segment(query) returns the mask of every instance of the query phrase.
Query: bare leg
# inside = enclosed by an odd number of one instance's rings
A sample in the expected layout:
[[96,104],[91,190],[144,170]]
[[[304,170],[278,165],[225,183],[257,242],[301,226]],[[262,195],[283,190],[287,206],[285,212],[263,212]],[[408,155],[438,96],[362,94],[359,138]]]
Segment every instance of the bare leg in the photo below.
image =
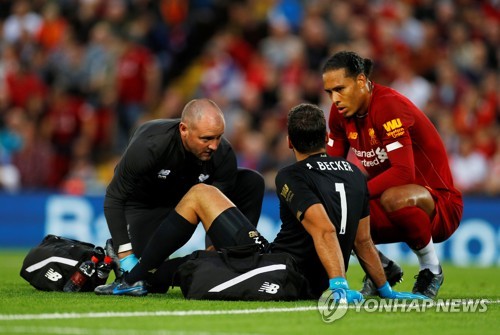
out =
[[191,188],[176,206],[175,211],[191,223],[196,225],[201,221],[206,231],[209,229],[212,223],[222,212],[231,207],[235,207],[235,205],[216,187],[204,184],[197,184]]

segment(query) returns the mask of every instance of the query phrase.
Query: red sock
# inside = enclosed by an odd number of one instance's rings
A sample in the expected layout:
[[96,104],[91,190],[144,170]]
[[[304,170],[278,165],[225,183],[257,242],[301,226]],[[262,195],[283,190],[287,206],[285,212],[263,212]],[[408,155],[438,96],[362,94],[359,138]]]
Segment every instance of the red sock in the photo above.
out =
[[431,238],[431,222],[429,216],[421,209],[415,206],[406,207],[387,214],[390,220],[394,225],[399,227],[402,235],[402,241],[406,242],[411,249],[418,250],[426,246],[429,242]]

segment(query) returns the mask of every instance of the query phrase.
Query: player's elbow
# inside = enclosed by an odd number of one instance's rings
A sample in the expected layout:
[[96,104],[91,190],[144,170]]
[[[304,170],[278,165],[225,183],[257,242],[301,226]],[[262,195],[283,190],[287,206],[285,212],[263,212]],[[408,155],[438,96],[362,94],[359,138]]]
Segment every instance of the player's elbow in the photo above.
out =
[[354,243],[354,247],[355,251],[362,250],[369,248],[371,246],[372,242],[370,235],[362,234],[358,234],[355,239]]
[[369,228],[365,229],[358,228],[358,229],[354,242],[354,249],[356,250],[360,250],[368,248],[373,244]]
[[334,225],[333,224],[326,227],[322,227],[321,229],[317,229],[313,235],[312,234],[313,239],[318,241],[319,240],[323,241],[328,239],[332,237],[330,236],[336,236],[336,232],[337,232]]

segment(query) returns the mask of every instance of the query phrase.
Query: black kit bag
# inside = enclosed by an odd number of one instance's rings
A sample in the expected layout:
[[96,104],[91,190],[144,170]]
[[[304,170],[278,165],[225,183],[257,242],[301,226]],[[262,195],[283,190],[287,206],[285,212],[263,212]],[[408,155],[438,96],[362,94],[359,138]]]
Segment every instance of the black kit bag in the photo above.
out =
[[292,256],[285,253],[262,253],[256,249],[255,244],[250,246],[234,247],[217,251],[211,251],[199,250],[192,253],[187,261],[179,267],[177,274],[182,293],[186,299],[215,300],[277,301],[286,301],[302,299],[306,296],[307,288],[307,283],[304,277],[298,272],[296,264]]
[[[90,243],[80,241],[49,234],[45,236],[41,243],[30,250],[24,259],[20,273],[21,277],[27,281],[34,287],[39,290],[48,291],[63,291],[63,287],[71,276],[78,268],[82,262],[91,259],[94,252],[95,245]],[[97,276],[94,274],[92,278],[86,282],[81,291],[84,292],[92,291],[97,285]]]

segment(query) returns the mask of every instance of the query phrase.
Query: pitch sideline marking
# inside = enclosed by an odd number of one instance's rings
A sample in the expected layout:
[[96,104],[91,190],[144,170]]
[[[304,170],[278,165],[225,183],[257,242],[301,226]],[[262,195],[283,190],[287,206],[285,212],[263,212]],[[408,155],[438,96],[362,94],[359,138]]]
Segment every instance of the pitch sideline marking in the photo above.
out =
[[230,333],[220,332],[198,331],[186,331],[164,330],[125,329],[93,329],[87,328],[65,327],[28,327],[24,326],[8,327],[0,327],[0,334],[41,334],[80,335],[94,334],[95,335],[134,335],[138,334],[149,335],[261,335],[258,333],[236,333],[232,332]]
[[[55,313],[33,314],[0,314],[0,321],[15,320],[38,320],[61,319],[103,318],[114,317],[143,317],[166,316],[194,316],[229,315],[248,314],[271,313],[302,312],[319,310],[317,306],[307,306],[303,307],[277,308],[238,309],[236,310],[192,310],[170,311],[153,311],[131,312],[102,312],[80,313]],[[496,304],[500,303],[500,300],[479,299],[485,301],[486,304]],[[355,309],[356,305],[350,305],[346,307],[350,309]],[[464,299],[464,303],[466,303],[473,299]]]
[[159,316],[182,316],[225,315],[248,314],[268,313],[291,312],[300,312],[317,310],[317,306],[309,306],[305,307],[279,308],[263,308],[251,309],[229,310],[192,310],[170,311],[153,311],[131,312],[109,312],[73,313],[28,314],[0,314],[0,320],[36,320],[59,319],[101,318],[116,317],[136,317]]

